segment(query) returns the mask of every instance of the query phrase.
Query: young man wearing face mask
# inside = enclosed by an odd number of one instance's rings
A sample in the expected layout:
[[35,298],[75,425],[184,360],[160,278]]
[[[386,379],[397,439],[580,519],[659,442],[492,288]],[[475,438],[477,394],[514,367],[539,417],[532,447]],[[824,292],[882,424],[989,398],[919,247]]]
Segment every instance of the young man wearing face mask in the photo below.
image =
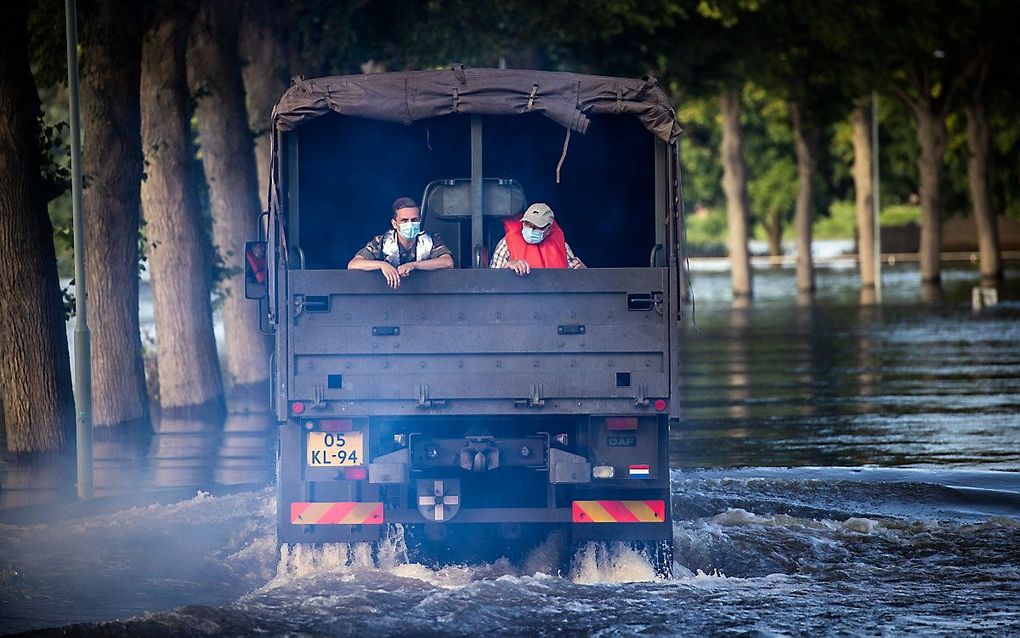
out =
[[392,203],[393,215],[390,230],[373,238],[349,261],[347,268],[353,270],[380,270],[391,288],[399,287],[401,279],[414,270],[436,270],[454,267],[452,254],[439,235],[426,233],[420,229],[421,219],[420,210],[414,200],[408,197],[400,197]]
[[504,224],[506,234],[497,246],[490,261],[490,268],[508,268],[521,276],[527,275],[532,268],[564,268],[579,269],[587,266],[575,255],[565,240],[563,232],[555,221],[552,209],[546,203],[535,203],[528,208],[520,219],[506,220]]

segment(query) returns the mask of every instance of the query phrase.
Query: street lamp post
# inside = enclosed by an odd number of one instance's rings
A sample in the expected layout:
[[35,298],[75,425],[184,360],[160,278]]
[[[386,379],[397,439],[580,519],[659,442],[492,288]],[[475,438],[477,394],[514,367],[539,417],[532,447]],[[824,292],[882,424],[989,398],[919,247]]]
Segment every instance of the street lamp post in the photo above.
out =
[[85,272],[85,249],[83,232],[82,209],[81,139],[79,97],[79,76],[77,50],[76,0],[65,0],[66,36],[70,117],[70,132],[74,253],[75,264],[74,271],[76,322],[74,333],[76,434],[77,466],[77,492],[80,499],[92,498],[94,489],[93,470],[92,390],[91,376],[90,335],[87,320],[87,302]]
[[872,129],[871,133],[872,141],[873,205],[873,212],[872,216],[873,224],[874,286],[876,302],[881,302],[882,296],[882,280],[881,271],[882,267],[881,256],[880,217],[879,148],[879,125],[878,98],[877,91],[872,91]]

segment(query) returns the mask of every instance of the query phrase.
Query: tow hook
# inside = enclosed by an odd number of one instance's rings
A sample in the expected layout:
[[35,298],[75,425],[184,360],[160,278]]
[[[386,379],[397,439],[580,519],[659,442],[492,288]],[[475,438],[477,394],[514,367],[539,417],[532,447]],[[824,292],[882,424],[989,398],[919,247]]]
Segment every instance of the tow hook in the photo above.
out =
[[493,444],[492,437],[478,437],[469,439],[461,450],[459,464],[462,469],[474,472],[481,472],[494,470],[500,467],[500,453],[498,448]]

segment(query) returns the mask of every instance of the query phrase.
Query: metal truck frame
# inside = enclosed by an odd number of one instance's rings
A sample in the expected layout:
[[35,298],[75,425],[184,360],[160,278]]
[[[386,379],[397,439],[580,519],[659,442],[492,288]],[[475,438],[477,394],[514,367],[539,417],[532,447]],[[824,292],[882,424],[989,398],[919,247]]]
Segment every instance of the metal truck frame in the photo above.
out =
[[[278,538],[281,543],[378,541],[388,525],[401,524],[428,542],[450,547],[471,538],[517,539],[564,528],[573,540],[646,541],[661,572],[669,570],[671,538],[669,428],[679,417],[679,337],[687,285],[677,146],[679,132],[672,106],[651,78],[635,80],[566,74],[456,67],[449,70],[296,80],[274,111],[271,204],[261,223],[265,243],[251,242],[247,250],[265,251],[266,269],[259,273],[259,257],[247,259],[247,297],[258,299],[263,329],[273,337],[271,404],[279,425]],[[522,212],[527,184],[510,176],[483,175],[483,137],[510,117],[545,117],[574,133],[585,133],[592,119],[633,118],[651,139],[648,184],[654,229],[643,266],[533,271],[526,278],[487,268],[487,252],[503,232],[492,220]],[[422,202],[425,225],[450,234],[459,268],[415,273],[394,290],[376,273],[343,270],[349,254],[323,268],[306,263],[304,242],[314,243],[305,196],[319,177],[304,166],[301,144],[322,144],[323,130],[306,125],[320,117],[398,127],[415,122],[454,121],[469,138],[470,174],[431,181]]]

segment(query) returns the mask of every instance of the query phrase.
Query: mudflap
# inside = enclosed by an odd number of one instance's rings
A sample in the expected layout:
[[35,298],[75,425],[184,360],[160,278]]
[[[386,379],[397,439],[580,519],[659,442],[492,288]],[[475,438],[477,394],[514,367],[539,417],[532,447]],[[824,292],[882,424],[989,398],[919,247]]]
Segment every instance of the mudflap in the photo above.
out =
[[[600,542],[606,549],[615,542],[621,542],[639,553],[650,564],[658,578],[669,579],[673,577],[674,571],[674,560],[673,539],[630,541],[612,541]],[[576,569],[575,558],[585,549],[587,544],[594,541],[571,538],[562,554],[559,568],[561,576],[566,577]]]
[[670,499],[667,492],[654,491],[634,495],[618,492],[611,494],[611,498],[600,498],[574,501],[574,510],[572,515],[571,538],[577,541],[657,541],[672,540],[673,535]]
[[666,579],[672,578],[674,573],[674,561],[673,538],[656,541],[638,541],[633,545],[635,549],[639,550],[652,566],[657,576]]
[[639,524],[617,523],[595,524],[573,524],[571,532],[572,539],[579,542],[594,541],[602,541],[606,542],[619,541],[635,542],[672,540],[672,522],[668,519],[663,523],[647,523]]
[[349,566],[359,568],[386,567],[394,564],[394,553],[385,540],[345,543],[339,549],[335,544],[306,542],[298,543],[288,543],[278,540],[277,554],[280,559],[279,570],[290,572],[303,569],[307,565],[316,563],[324,560],[326,568]]
[[378,542],[386,530],[378,487],[369,485],[365,481],[325,480],[308,481],[304,475],[303,443],[304,430],[295,423],[289,422],[281,427],[277,455],[277,544],[304,544]]
[[[615,498],[575,502],[574,521],[570,526],[570,556],[575,555],[587,542],[614,543],[623,543],[642,554],[660,578],[671,578],[674,570],[673,553],[673,530],[669,489],[644,492],[637,500],[632,495],[619,492],[597,495],[602,497],[611,496]],[[594,509],[587,506],[577,507],[581,503],[594,504]],[[633,520],[641,519],[645,522],[619,522],[623,520]]]

